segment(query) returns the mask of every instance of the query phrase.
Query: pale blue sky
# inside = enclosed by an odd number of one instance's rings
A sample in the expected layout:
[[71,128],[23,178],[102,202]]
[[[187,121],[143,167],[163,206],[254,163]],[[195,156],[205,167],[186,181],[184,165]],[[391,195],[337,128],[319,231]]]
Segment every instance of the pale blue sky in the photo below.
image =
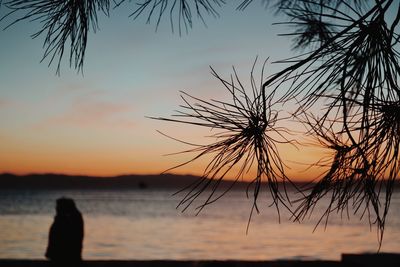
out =
[[[60,77],[55,74],[55,65],[47,67],[47,62],[39,63],[42,56],[42,38],[31,40],[30,35],[38,29],[37,23],[22,22],[0,33],[1,46],[0,53],[0,119],[2,126],[0,132],[0,172],[8,171],[21,173],[32,172],[56,172],[109,175],[125,173],[146,172],[159,173],[185,157],[167,158],[161,155],[177,151],[183,147],[157,133],[156,129],[169,133],[179,133],[180,137],[190,140],[196,136],[192,131],[183,129],[179,126],[146,119],[145,116],[168,116],[180,105],[179,90],[184,90],[194,95],[206,98],[223,98],[227,96],[224,90],[210,74],[209,64],[224,76],[231,74],[232,65],[236,66],[240,73],[246,80],[256,55],[261,61],[269,57],[272,61],[292,56],[290,38],[276,36],[286,29],[281,26],[272,26],[272,22],[280,22],[285,18],[276,16],[256,1],[244,12],[234,10],[239,1],[233,1],[219,10],[221,18],[206,17],[208,27],[204,27],[198,20],[188,34],[172,34],[167,16],[156,33],[154,24],[146,24],[143,18],[135,21],[128,17],[133,9],[132,4],[112,11],[110,18],[100,16],[100,29],[96,34],[90,33],[86,54],[83,75],[68,67],[64,58]],[[283,66],[267,66],[267,73],[271,74]],[[181,172],[193,172],[191,167]],[[7,23],[3,21],[0,25],[4,27]]]

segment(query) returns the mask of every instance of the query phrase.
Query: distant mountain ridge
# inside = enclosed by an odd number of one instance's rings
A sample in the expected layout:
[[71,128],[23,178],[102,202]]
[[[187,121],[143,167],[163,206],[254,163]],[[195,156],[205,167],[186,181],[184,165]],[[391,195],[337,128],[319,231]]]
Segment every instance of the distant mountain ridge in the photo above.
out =
[[[43,174],[15,175],[8,173],[0,174],[0,189],[20,189],[29,190],[52,189],[77,189],[81,190],[90,189],[116,189],[120,190],[127,189],[174,189],[179,190],[188,186],[199,179],[200,177],[192,175],[162,174],[144,175],[134,175],[136,174],[107,177],[76,175],[52,174],[53,173]],[[246,189],[250,183],[243,181],[238,181],[232,189]],[[220,189],[227,188],[232,185],[232,181],[225,180],[220,183]],[[395,187],[397,191],[400,186],[400,180],[397,180]],[[304,182],[297,183],[297,186],[301,187],[308,183]]]
[[[28,190],[43,189],[127,189],[144,189],[148,188],[163,189],[161,188],[181,189],[200,179],[200,177],[191,175],[162,174],[156,175],[124,175],[109,177],[83,176],[56,174],[39,174],[17,175],[6,173],[4,174],[0,174],[0,189],[24,189]],[[245,182],[237,182],[234,188],[242,188],[247,187],[249,183]],[[232,181],[222,181],[220,185],[222,188],[226,188],[232,184]]]
[[124,175],[109,177],[86,176],[80,175],[46,174],[13,175],[15,174],[4,173],[6,174],[0,174],[0,188],[5,189],[87,189],[110,189],[161,188],[181,188],[188,185],[200,177],[189,175],[159,174],[161,175]]

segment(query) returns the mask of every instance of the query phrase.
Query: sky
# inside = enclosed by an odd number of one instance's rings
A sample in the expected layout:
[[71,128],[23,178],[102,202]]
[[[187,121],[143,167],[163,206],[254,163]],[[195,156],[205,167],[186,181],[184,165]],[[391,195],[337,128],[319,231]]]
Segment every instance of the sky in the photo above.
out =
[[[210,73],[210,65],[222,76],[228,78],[234,65],[242,79],[248,81],[251,66],[257,56],[260,62],[268,58],[270,62],[293,56],[290,38],[276,35],[289,29],[272,24],[283,21],[284,17],[274,16],[274,11],[266,9],[256,1],[244,11],[234,10],[239,0],[227,5],[219,9],[220,18],[205,17],[207,26],[196,20],[192,29],[186,34],[173,33],[167,16],[156,30],[154,21],[147,25],[144,17],[134,21],[129,15],[135,10],[132,3],[111,11],[110,17],[99,16],[99,29],[96,33],[90,32],[82,74],[68,67],[67,59],[63,60],[60,76],[56,75],[55,65],[48,66],[46,60],[41,63],[43,36],[33,39],[29,36],[39,29],[38,22],[22,22],[0,32],[1,47],[0,52],[0,173],[9,172],[18,174],[39,173],[55,173],[106,176],[137,173],[142,174],[157,174],[194,156],[183,154],[165,156],[189,148],[160,134],[157,130],[177,138],[196,143],[211,142],[203,136],[210,134],[196,128],[153,120],[149,116],[168,117],[182,104],[179,91],[184,91],[201,98],[227,100],[228,94],[217,80]],[[280,147],[281,155],[290,168],[289,173],[295,179],[312,179],[315,174],[305,170],[308,164],[316,161],[323,153],[320,149],[312,147],[286,147]],[[174,170],[175,173],[201,175],[206,159]],[[270,75],[284,67],[278,64],[267,64],[266,73]],[[0,22],[1,29],[7,26],[7,20]],[[4,16],[5,10],[1,9],[0,14]]]

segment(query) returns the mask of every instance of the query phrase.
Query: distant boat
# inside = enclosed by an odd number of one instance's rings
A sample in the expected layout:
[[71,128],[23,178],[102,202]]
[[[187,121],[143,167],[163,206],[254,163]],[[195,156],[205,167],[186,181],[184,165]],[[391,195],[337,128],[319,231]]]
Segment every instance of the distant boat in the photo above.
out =
[[141,181],[138,183],[139,190],[140,189],[146,189],[148,186],[145,182]]

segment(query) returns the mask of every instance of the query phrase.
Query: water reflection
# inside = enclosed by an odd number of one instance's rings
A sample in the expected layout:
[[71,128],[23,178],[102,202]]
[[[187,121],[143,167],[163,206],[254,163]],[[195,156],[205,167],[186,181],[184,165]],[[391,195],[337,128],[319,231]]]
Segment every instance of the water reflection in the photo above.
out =
[[[194,216],[194,210],[183,214],[175,209],[178,199],[171,196],[173,191],[158,191],[138,190],[135,191],[54,191],[27,193],[7,192],[0,194],[0,242],[2,246],[0,258],[42,258],[46,247],[48,228],[52,221],[55,200],[62,195],[74,198],[85,218],[85,236],[83,252],[83,259],[199,259],[232,259],[255,260],[284,259],[339,259],[341,253],[376,252],[377,242],[375,228],[371,232],[368,223],[353,217],[350,221],[335,216],[326,230],[322,226],[312,233],[317,216],[302,224],[288,222],[289,213],[283,213],[280,225],[274,209],[264,208],[260,215],[254,215],[248,235],[245,233],[251,202],[246,200],[243,192],[233,192],[215,204],[207,208],[198,216]],[[394,196],[382,250],[386,252],[400,252],[400,216],[399,211],[400,199],[398,191]]]

